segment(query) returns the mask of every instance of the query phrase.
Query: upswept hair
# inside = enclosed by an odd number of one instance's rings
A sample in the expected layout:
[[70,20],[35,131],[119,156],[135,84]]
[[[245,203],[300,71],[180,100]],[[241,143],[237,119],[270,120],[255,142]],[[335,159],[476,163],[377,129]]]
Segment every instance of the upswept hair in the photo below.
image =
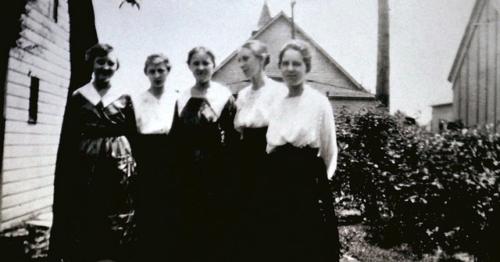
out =
[[144,66],[144,73],[147,74],[147,67],[151,65],[160,64],[164,64],[168,72],[170,72],[171,68],[171,65],[169,60],[167,56],[161,53],[154,53],[156,54],[152,54],[147,57]]
[[193,56],[198,53],[206,53],[210,58],[215,68],[215,56],[212,51],[207,48],[202,46],[197,46],[199,47],[195,47],[189,51],[187,60],[187,64],[189,65],[191,61]]
[[290,49],[298,51],[302,56],[306,67],[306,72],[310,72],[311,68],[311,59],[312,61],[311,49],[309,45],[305,42],[301,40],[291,40],[284,44],[284,45],[281,49],[279,55],[278,67],[281,68],[282,59],[285,52],[286,51]]
[[268,51],[268,48],[266,44],[258,40],[250,40],[243,44],[241,48],[246,48],[250,50],[254,55],[263,61],[263,67],[265,68],[270,62],[270,55]]

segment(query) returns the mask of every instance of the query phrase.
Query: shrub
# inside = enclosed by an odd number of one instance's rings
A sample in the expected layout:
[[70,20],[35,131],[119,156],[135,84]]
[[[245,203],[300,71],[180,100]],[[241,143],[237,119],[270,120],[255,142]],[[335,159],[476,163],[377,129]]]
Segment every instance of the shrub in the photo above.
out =
[[334,184],[338,186],[342,194],[352,195],[361,202],[366,223],[370,226],[370,235],[372,240],[384,247],[407,242],[419,255],[439,248],[449,253],[464,251],[486,259],[489,255],[486,237],[491,228],[498,228],[499,221],[492,218],[498,212],[500,163],[500,136],[494,133],[492,128],[451,130],[438,134],[429,133],[415,125],[408,125],[405,116],[399,113],[393,116],[383,112],[369,111],[352,115],[341,111],[337,116],[338,141],[340,149],[338,169]]

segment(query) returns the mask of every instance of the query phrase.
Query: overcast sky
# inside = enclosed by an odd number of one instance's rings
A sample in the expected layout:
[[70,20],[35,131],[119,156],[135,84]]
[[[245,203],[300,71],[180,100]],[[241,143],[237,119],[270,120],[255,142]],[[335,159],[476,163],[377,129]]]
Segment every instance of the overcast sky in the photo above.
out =
[[[167,81],[168,86],[178,89],[189,87],[194,81],[186,65],[187,52],[194,46],[203,45],[213,50],[216,56],[216,62],[220,62],[250,37],[251,30],[255,30],[264,0],[141,0],[141,10],[126,4],[118,8],[122,0],[93,0],[95,9],[97,30],[100,41],[113,45],[116,49],[122,66],[116,76],[117,83],[131,90],[139,90],[148,87],[148,82],[142,71],[146,56],[161,51],[171,59],[173,67]],[[400,110],[417,118],[422,124],[430,119],[430,105],[451,101],[451,86],[447,78],[474,3],[472,0],[390,0],[391,32],[391,111]],[[295,22],[333,57],[339,64],[367,89],[374,93],[376,74],[377,0],[296,0],[295,11]],[[272,16],[282,11],[290,15],[290,0],[267,0]]]

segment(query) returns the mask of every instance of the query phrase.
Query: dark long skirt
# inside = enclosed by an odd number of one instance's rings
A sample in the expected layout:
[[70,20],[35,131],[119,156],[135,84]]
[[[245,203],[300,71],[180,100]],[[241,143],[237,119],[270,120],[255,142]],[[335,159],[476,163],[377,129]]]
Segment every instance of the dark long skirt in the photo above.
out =
[[261,257],[258,261],[292,261],[325,262],[338,261],[340,243],[337,228],[337,219],[334,212],[332,195],[329,191],[326,170],[323,160],[317,156],[318,150],[310,148],[298,148],[288,144],[275,148],[269,156],[269,171],[260,200],[262,206],[258,214],[261,227],[259,238],[262,244],[257,251]]
[[267,154],[265,150],[267,145],[266,138],[267,127],[259,128],[247,128],[243,129],[242,136],[239,146],[239,156],[238,163],[240,166],[236,186],[238,190],[235,196],[238,207],[236,211],[237,215],[234,225],[233,235],[232,258],[233,261],[257,261],[256,252],[257,244],[259,240],[256,233],[260,227],[258,220],[257,214],[260,204],[257,197],[263,193],[259,192],[264,188],[260,185],[266,176],[267,160]]
[[137,208],[136,210],[139,248],[138,257],[144,261],[179,261],[179,228],[180,224],[179,209],[179,182],[175,170],[175,150],[169,136],[164,134],[156,135],[138,135],[137,142],[134,148],[137,161],[137,169],[139,174]]

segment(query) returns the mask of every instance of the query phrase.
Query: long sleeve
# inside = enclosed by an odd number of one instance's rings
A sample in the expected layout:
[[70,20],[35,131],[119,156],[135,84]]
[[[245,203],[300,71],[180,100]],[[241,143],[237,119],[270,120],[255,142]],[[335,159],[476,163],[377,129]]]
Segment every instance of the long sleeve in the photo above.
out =
[[229,148],[234,147],[239,140],[239,134],[235,128],[234,124],[234,120],[236,113],[236,107],[234,98],[231,96],[228,100],[222,112],[219,120],[221,129],[224,133],[224,147]]
[[126,98],[126,106],[124,111],[126,124],[126,129],[125,134],[131,145],[132,150],[132,154],[133,152],[136,147],[138,130],[137,125],[135,112],[133,102],[132,104],[132,100],[128,95]]
[[320,131],[320,151],[319,153],[325,162],[327,170],[328,179],[332,178],[335,172],[337,164],[338,150],[336,135],[336,130],[334,117],[333,110],[329,103],[323,107],[325,108],[321,113],[321,117],[319,125]]

